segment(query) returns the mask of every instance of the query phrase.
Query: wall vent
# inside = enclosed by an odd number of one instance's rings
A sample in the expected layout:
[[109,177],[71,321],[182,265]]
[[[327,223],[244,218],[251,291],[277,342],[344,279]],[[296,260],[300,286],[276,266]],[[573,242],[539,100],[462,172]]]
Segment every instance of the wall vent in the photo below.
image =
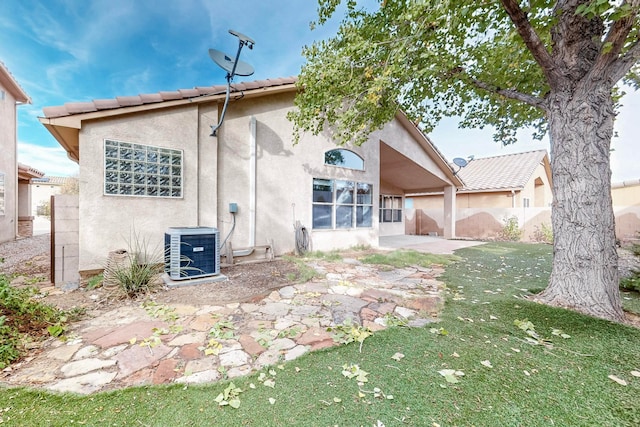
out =
[[165,271],[172,280],[182,280],[216,275],[220,274],[219,235],[218,229],[211,227],[170,227],[165,234]]

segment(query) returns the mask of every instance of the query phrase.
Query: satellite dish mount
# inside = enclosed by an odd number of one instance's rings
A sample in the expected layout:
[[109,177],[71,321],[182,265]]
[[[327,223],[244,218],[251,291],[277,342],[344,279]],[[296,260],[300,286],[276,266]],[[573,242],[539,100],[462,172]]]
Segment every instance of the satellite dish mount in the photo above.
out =
[[217,125],[211,126],[212,130],[211,136],[216,136],[218,128],[222,125],[226,111],[230,98],[231,83],[235,75],[246,76],[251,76],[254,72],[254,68],[249,64],[239,59],[242,49],[245,45],[251,50],[255,44],[254,40],[243,34],[233,30],[229,30],[229,33],[239,38],[239,44],[235,59],[232,59],[224,53],[215,49],[209,49],[209,55],[215,63],[227,72],[226,78],[227,82],[227,87],[225,101],[220,119]]
[[458,157],[453,159],[453,163],[459,168],[455,171],[454,170],[454,175],[455,175],[463,168],[467,166],[469,162],[471,162],[474,158],[474,156],[469,156],[468,158],[468,162],[466,159]]

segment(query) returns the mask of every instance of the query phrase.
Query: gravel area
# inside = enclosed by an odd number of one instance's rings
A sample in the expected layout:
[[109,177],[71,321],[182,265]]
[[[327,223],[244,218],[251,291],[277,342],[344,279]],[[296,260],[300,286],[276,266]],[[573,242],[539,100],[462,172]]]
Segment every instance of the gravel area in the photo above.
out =
[[43,234],[37,236],[1,243],[0,244],[0,262],[0,274],[10,274],[32,270],[35,258],[38,264],[42,264],[44,260],[48,264],[50,249],[50,234]]
[[[41,266],[34,272],[39,274],[43,271],[42,265],[48,265],[50,249],[50,234],[43,234],[36,236],[0,244],[0,261],[4,260],[4,262],[0,262],[0,274],[11,274],[18,273],[25,274],[38,267],[32,264],[38,264]],[[630,276],[633,269],[640,269],[640,259],[634,256],[632,252],[626,248],[618,248],[620,278]],[[30,262],[31,265],[25,265]]]

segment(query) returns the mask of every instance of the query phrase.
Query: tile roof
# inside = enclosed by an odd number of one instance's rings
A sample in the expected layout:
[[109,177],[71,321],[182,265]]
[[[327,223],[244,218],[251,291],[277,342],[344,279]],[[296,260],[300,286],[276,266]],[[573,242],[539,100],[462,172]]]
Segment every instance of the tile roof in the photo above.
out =
[[[465,182],[464,192],[475,191],[485,191],[505,189],[516,189],[523,188],[531,178],[537,166],[544,160],[547,155],[546,149],[527,152],[491,157],[474,159],[468,163],[466,167],[460,169],[456,174]],[[459,168],[455,165],[455,169]]]
[[18,163],[18,178],[22,180],[28,180],[34,178],[40,178],[44,176],[44,172],[42,172],[26,164]]
[[[59,106],[43,107],[44,118],[53,118],[100,111],[150,104],[222,94],[226,92],[227,84],[201,87],[196,87],[192,89],[179,89],[175,91],[163,91],[156,93],[146,94],[142,94],[134,96],[119,96],[114,99],[101,99],[85,102],[72,102]],[[279,78],[253,81],[232,84],[232,93],[258,89],[264,89],[278,86],[291,85],[297,82],[297,77]]]
[[35,178],[31,180],[31,183],[38,184],[60,185],[61,186],[68,182],[74,181],[79,178],[73,177],[51,176],[44,176],[40,178]]
[[6,67],[3,62],[0,61],[0,85],[5,87],[13,96],[16,100],[21,103],[32,103],[30,98],[15,79]]

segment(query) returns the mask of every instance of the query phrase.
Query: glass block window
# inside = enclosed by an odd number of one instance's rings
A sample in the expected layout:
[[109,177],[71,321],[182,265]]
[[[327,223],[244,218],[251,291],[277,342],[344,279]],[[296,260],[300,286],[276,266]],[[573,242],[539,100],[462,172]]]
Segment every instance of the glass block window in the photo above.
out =
[[372,185],[367,183],[360,183],[349,181],[314,178],[313,183],[313,229],[348,229],[356,227],[372,227]]
[[0,215],[5,215],[5,175],[4,173],[0,173]]
[[387,222],[385,223],[394,222],[402,222],[403,218],[402,203],[402,196],[391,196],[381,195],[380,198],[379,218],[380,222]]
[[183,167],[182,162],[183,152],[178,150],[109,140],[105,140],[105,185],[104,189],[105,195],[112,195],[152,197],[182,198]]

